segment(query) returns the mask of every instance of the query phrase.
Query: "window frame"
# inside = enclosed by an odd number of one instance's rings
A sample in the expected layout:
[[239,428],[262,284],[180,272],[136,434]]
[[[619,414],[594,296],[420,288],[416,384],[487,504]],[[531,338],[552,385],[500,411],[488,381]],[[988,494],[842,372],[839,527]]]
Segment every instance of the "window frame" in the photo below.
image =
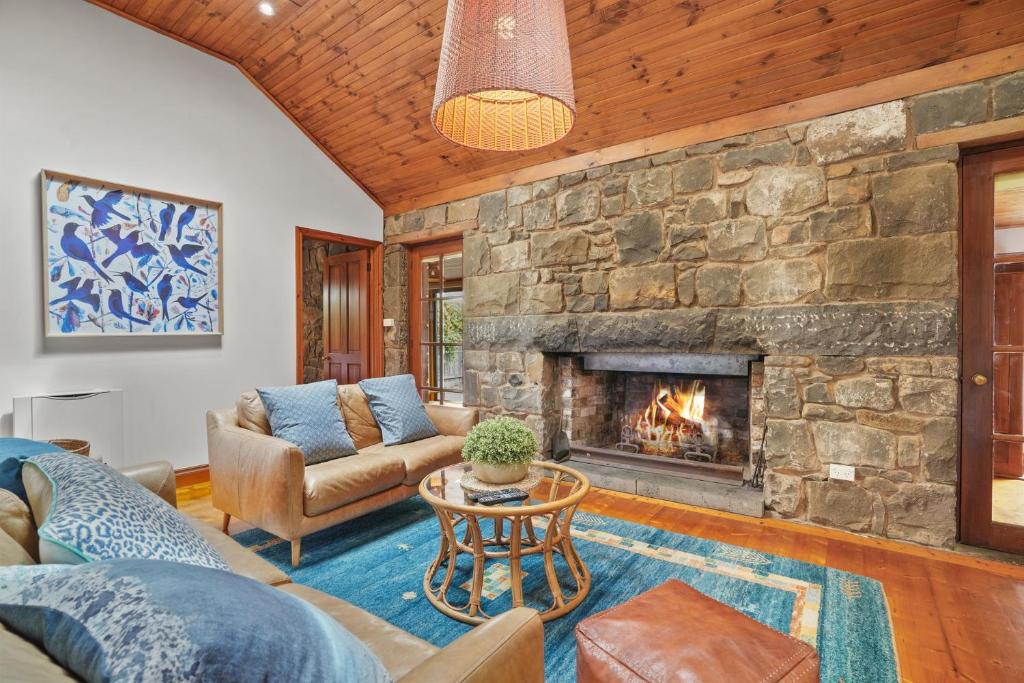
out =
[[[444,257],[449,254],[462,253],[463,249],[462,237],[419,245],[410,248],[409,269],[408,273],[409,309],[409,359],[411,372],[415,379],[417,389],[425,402],[443,405],[461,405],[461,402],[446,401],[446,394],[454,394],[463,395],[463,391],[456,392],[443,386],[432,386],[427,384],[422,376],[423,346],[433,347],[459,346],[436,341],[422,340],[423,324],[423,303],[430,300],[422,293],[421,269],[424,261],[438,256],[442,265],[442,288],[445,279],[443,269]],[[464,288],[460,297],[464,303]],[[441,385],[445,384],[442,377]]]

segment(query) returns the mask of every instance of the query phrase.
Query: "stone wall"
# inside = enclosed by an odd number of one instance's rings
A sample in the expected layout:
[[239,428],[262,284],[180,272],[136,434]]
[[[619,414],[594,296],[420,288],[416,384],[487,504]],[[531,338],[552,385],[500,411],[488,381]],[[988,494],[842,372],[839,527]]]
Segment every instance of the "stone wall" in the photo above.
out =
[[[957,146],[917,149],[915,135],[1024,113],[1024,71],[1012,75],[582,171],[387,218],[385,236],[450,224],[463,223],[466,284],[466,400],[488,414],[509,413],[524,417],[547,443],[560,422],[550,354],[607,351],[737,352],[763,354],[773,376],[764,385],[777,438],[803,438],[801,458],[773,453],[765,499],[773,514],[863,532],[947,546],[954,536],[956,438],[957,394],[958,201]],[[407,367],[404,248],[391,246],[386,263],[385,315],[401,321],[387,339],[387,371],[396,373]],[[826,480],[827,463],[848,460],[859,469],[855,483]],[[861,407],[852,396],[866,391],[883,403]],[[828,363],[858,366],[857,372],[841,373]]]

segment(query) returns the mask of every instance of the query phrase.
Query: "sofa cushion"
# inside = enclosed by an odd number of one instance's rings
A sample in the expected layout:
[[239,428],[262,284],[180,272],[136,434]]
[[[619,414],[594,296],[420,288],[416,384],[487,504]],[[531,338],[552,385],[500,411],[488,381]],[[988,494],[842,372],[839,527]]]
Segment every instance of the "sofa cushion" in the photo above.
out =
[[413,668],[438,652],[438,648],[423,640],[343,600],[299,584],[291,584],[280,587],[283,591],[302,599],[323,611],[344,627],[374,652],[394,679],[400,679]]
[[256,389],[242,393],[236,403],[237,420],[239,426],[266,435],[271,435],[271,428],[265,407]]
[[4,531],[0,528],[0,567],[20,565],[32,565],[36,564],[35,559],[16,541]]
[[380,444],[365,449],[362,453],[368,456],[381,457],[388,456],[400,459],[404,465],[405,472],[403,482],[407,485],[418,485],[422,479],[432,472],[443,467],[462,462],[461,451],[466,438],[459,436],[443,436],[439,435],[410,443],[391,446]]
[[310,518],[401,484],[406,474],[405,464],[402,458],[388,454],[373,454],[365,451],[353,456],[305,467],[304,476],[304,514]]
[[97,461],[69,453],[53,453],[34,456],[27,461],[23,470],[23,477],[39,536],[39,558],[42,563],[75,564],[108,559],[134,558],[167,560],[226,570],[228,566],[222,557],[192,528],[181,514],[156,495],[135,481]]
[[342,409],[347,428],[357,449],[361,450],[368,446],[382,442],[381,431],[374,417],[365,393],[356,385],[338,385],[339,403]]
[[371,650],[328,615],[294,596],[233,573],[177,563],[152,560],[114,560],[76,566],[11,567],[0,570],[0,619],[5,626],[45,649],[51,657],[86,681],[200,681],[226,683],[241,680],[265,681],[384,682],[392,679]]
[[366,395],[372,412],[381,430],[384,445],[393,445],[415,441],[437,435],[438,431],[426,412],[416,387],[413,375],[402,375],[367,379],[359,382],[359,386]]
[[233,572],[268,585],[282,585],[290,582],[290,578],[275,566],[241,545],[221,530],[188,515],[182,515],[225,560]]
[[27,503],[28,501],[21,479],[21,471],[23,462],[33,455],[52,452],[64,452],[61,448],[52,444],[45,442],[13,437],[0,437],[0,488],[10,491]]
[[31,555],[36,555],[38,548],[38,537],[30,509],[27,503],[13,493],[4,489],[0,489],[0,532],[4,532],[22,547]]
[[302,452],[306,466],[356,454],[356,448],[345,427],[345,423],[338,405],[337,383],[334,379],[302,385],[256,388],[266,408],[273,436],[295,444]]

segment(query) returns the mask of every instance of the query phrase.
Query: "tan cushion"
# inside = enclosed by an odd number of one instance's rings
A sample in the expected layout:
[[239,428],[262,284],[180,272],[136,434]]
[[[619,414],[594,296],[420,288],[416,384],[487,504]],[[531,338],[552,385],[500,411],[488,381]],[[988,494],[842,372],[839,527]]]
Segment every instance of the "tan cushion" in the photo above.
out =
[[242,393],[236,403],[238,426],[269,436],[272,432],[266,411],[257,391],[252,390]]
[[381,432],[364,393],[357,385],[352,385],[338,385],[339,401],[348,433],[352,438],[357,450],[361,450],[371,445],[382,442]]
[[0,529],[0,567],[18,565],[32,565],[37,564],[36,560],[17,542],[8,534],[4,531]]
[[368,455],[361,452],[355,455],[307,466],[304,472],[304,515],[311,517],[330,511],[402,483],[405,473],[405,465],[402,458],[380,454]]
[[304,600],[326,613],[350,632],[376,654],[393,678],[398,681],[410,670],[436,653],[438,648],[345,601],[298,584],[290,584],[279,588]]
[[234,572],[268,585],[279,585],[289,583],[291,579],[279,569],[216,528],[188,515],[184,515],[185,519],[219,552]]
[[391,446],[379,444],[370,447],[360,453],[379,457],[386,455],[399,458],[404,463],[405,469],[404,483],[408,485],[418,485],[422,479],[435,470],[462,461],[461,451],[466,438],[459,436],[446,436],[440,435],[413,442]]
[[7,681],[42,683],[58,682],[65,683],[79,680],[66,671],[41,649],[0,625],[0,679]]
[[22,481],[25,488],[35,524],[37,529],[43,525],[49,513],[53,491],[53,487],[49,479],[31,462],[26,462],[22,469]]
[[5,532],[12,540],[16,542],[31,556],[37,559],[38,555],[38,537],[30,508],[27,504],[11,491],[0,489],[0,532]]

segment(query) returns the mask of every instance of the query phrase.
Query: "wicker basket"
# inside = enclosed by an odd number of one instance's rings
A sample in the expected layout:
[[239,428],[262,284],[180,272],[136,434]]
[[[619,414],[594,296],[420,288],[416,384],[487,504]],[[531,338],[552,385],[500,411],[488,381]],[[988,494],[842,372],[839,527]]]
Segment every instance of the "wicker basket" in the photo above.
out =
[[54,439],[47,442],[59,447],[69,452],[85,456],[90,456],[90,443],[86,441],[78,439]]

